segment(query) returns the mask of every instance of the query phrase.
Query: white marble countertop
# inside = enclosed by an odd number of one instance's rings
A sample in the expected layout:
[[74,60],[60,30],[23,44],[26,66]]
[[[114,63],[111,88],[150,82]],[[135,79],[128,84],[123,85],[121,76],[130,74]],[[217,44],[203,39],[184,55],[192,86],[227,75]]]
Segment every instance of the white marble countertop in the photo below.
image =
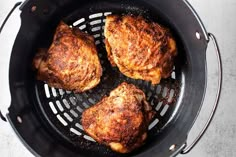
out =
[[[236,121],[234,116],[236,113],[236,107],[234,106],[236,101],[236,61],[234,61],[236,57],[236,21],[234,20],[236,13],[236,0],[189,0],[200,16],[207,30],[208,31],[214,33],[218,40],[222,54],[223,66],[223,88],[219,106],[215,117],[213,120],[211,125],[197,146],[187,155],[180,155],[178,156],[193,157],[232,157],[236,156]],[[208,86],[206,95],[206,99],[203,105],[202,111],[190,133],[189,140],[190,142],[195,137],[206,121],[214,101],[214,97],[216,93],[217,69],[216,59],[212,43],[210,43],[207,51],[208,77]],[[29,157],[33,156],[22,144],[15,135],[9,126],[9,124],[0,120],[0,156],[5,157],[18,157],[20,156]],[[3,20],[16,1],[17,0],[0,0],[0,25]],[[3,52],[1,50],[0,55],[0,75],[5,67],[1,64],[5,64]],[[3,88],[7,84],[1,84],[0,80],[0,87]],[[0,100],[5,94],[0,92]],[[0,43],[1,49],[4,47],[4,43]]]

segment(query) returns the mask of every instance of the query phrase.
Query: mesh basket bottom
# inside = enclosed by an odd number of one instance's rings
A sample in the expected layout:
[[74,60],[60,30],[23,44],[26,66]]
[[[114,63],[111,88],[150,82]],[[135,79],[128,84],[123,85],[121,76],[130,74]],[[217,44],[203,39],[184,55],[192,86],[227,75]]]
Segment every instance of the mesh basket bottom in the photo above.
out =
[[[112,12],[105,12],[91,15],[88,17],[79,19],[73,23],[73,27],[77,27],[86,32],[94,36],[97,47],[98,48],[99,58],[103,68],[103,73],[100,84],[94,88],[86,92],[76,94],[70,91],[66,91],[62,89],[58,89],[51,87],[40,81],[35,81],[36,93],[41,93],[39,96],[41,107],[47,118],[56,130],[61,133],[61,135],[74,144],[86,149],[92,149],[89,146],[99,145],[92,138],[85,133],[80,121],[81,117],[83,111],[93,105],[100,101],[103,96],[108,94],[122,82],[132,83],[142,90],[146,93],[147,100],[157,112],[156,116],[149,126],[149,134],[148,138],[151,138],[157,135],[160,130],[164,127],[173,115],[174,111],[177,107],[176,104],[180,89],[180,84],[177,78],[176,67],[174,69],[171,78],[161,80],[160,84],[153,86],[150,82],[132,79],[127,77],[120,73],[118,69],[111,67],[110,63],[107,58],[107,54],[104,45],[104,38],[103,33],[104,31],[105,17]],[[102,148],[100,147],[92,147],[95,149]]]

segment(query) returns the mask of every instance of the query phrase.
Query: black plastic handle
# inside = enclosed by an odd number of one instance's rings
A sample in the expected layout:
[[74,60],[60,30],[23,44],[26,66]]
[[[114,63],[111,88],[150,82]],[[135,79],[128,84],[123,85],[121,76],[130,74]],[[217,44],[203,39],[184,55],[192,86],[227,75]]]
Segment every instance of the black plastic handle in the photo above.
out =
[[193,141],[188,147],[186,142],[184,145],[184,147],[182,151],[181,150],[181,154],[186,154],[190,152],[196,145],[200,140],[208,128],[215,114],[216,110],[218,106],[220,96],[222,87],[222,61],[219,47],[217,41],[215,37],[212,33],[208,33],[209,38],[211,39],[214,45],[216,52],[218,64],[218,86],[217,93],[214,104],[213,108],[209,117],[209,118],[201,131],[194,141]]
[[22,2],[17,2],[10,11],[6,17],[1,25],[0,30],[0,34],[5,25],[7,21],[13,12]]
[[[10,11],[7,15],[2,24],[1,23],[0,31],[0,35],[7,21],[13,12],[22,2],[17,2]],[[6,121],[6,119],[1,112],[0,110],[0,118],[4,121]]]

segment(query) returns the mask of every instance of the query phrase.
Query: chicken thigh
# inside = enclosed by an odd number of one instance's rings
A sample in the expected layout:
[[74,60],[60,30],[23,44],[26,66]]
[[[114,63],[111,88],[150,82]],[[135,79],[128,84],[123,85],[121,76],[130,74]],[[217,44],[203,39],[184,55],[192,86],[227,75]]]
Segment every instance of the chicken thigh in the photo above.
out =
[[108,58],[112,66],[117,66],[122,73],[128,77],[135,79],[140,79],[153,82],[151,84],[158,84],[162,78],[166,78],[170,76],[173,68],[173,60],[177,53],[176,43],[173,37],[170,32],[167,28],[163,27],[157,23],[147,21],[143,17],[139,16],[125,15],[121,16],[117,15],[110,15],[106,17],[105,30],[105,39],[106,49],[108,53]]
[[96,48],[93,37],[81,31],[77,28],[71,28],[67,25],[65,23],[61,22],[58,26],[55,33],[54,38],[49,50],[45,49],[40,49],[34,58],[33,65],[36,70],[37,68],[37,79],[44,81],[50,85],[57,88],[61,88],[67,90],[71,90],[77,92],[82,92],[90,89],[96,86],[100,82],[100,78],[102,74],[102,68],[98,56]]
[[120,153],[126,153],[130,152],[139,147],[143,145],[147,136],[148,125],[149,125],[154,116],[155,112],[146,100],[145,94],[139,89],[135,86],[124,82],[112,91],[111,91],[109,96],[105,96],[100,102],[84,111],[82,115],[82,125],[85,131],[99,143],[104,144],[108,146],[113,150]]

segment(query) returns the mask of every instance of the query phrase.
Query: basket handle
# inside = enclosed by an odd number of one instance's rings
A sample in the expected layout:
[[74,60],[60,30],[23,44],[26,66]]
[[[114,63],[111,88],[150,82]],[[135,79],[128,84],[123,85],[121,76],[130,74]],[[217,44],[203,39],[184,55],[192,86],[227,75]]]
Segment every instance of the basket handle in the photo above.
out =
[[215,114],[216,110],[218,106],[220,96],[222,87],[222,61],[220,51],[216,38],[212,33],[208,33],[209,38],[211,39],[214,45],[217,57],[218,67],[218,86],[217,93],[214,104],[213,108],[209,117],[209,118],[201,131],[194,141],[188,146],[187,147],[187,142],[184,144],[183,149],[181,152],[181,154],[186,154],[190,152],[196,145],[200,140],[208,128]]
[[[6,23],[12,14],[16,9],[17,7],[21,5],[22,2],[17,2],[10,11],[7,15],[3,22],[0,26],[0,34],[1,34],[4,27]],[[4,108],[0,108],[3,110],[0,110],[0,119],[3,119],[1,120],[6,121],[6,118],[4,117],[5,113],[4,111],[7,110],[3,107],[5,106],[2,107]],[[5,98],[3,99],[10,99],[10,96],[9,89],[3,89],[3,93],[6,94]],[[8,73],[6,73],[7,76],[2,76],[5,78],[1,78],[2,83],[8,83],[8,77]],[[6,55],[9,56],[5,58],[7,59],[11,56],[10,55]],[[0,104],[1,105],[3,105],[5,104]],[[7,66],[9,66],[8,64]],[[5,75],[4,73],[3,75]],[[6,106],[6,103],[5,105]]]
[[17,2],[10,11],[6,17],[1,25],[0,30],[0,34],[3,29],[7,21],[13,12],[22,2]]

